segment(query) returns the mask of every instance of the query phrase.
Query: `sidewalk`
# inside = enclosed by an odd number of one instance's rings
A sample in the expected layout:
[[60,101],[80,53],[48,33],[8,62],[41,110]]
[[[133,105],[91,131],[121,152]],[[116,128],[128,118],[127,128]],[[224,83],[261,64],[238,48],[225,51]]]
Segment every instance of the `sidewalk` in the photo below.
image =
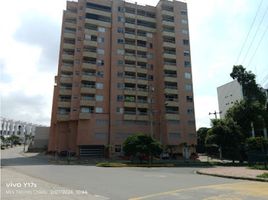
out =
[[214,167],[216,168],[211,168],[201,169],[196,172],[199,174],[201,174],[215,176],[229,178],[239,179],[250,180],[259,181],[268,182],[268,179],[259,178],[256,176],[264,173],[268,173],[268,170],[260,170],[250,169],[246,167]]
[[56,184],[50,183],[46,181],[33,177],[17,172],[16,172],[11,169],[3,168],[1,166],[1,199],[8,200],[49,200],[99,200],[104,199],[97,196],[90,194],[86,191],[82,190],[78,190],[66,188]]

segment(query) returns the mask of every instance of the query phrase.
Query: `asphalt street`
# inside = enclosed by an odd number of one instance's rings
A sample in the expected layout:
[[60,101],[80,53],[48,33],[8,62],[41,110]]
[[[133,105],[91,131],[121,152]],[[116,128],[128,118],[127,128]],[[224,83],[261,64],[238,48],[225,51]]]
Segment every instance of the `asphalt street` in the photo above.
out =
[[[46,158],[36,157],[26,157],[19,153],[22,149],[18,147],[1,151],[1,162],[2,168],[21,174],[33,179],[32,182],[40,180],[46,183],[78,191],[84,191],[95,199],[128,200],[126,199],[135,200],[147,199],[154,200],[182,200],[195,200],[232,199],[237,200],[241,199],[250,200],[264,200],[268,199],[268,183],[255,182],[251,181],[245,181],[221,178],[195,174],[195,172],[199,168],[107,168],[101,168],[93,166],[77,165],[57,165],[48,163]],[[6,186],[5,179],[1,178],[2,191],[3,193]],[[62,199],[69,199],[68,194],[59,194]],[[81,199],[78,195],[76,199]],[[38,200],[43,198],[39,196]]]

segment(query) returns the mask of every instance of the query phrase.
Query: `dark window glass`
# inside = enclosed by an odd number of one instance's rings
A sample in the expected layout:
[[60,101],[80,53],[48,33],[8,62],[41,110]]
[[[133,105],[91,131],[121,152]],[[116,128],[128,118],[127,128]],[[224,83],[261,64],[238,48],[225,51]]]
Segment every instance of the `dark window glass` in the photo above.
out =
[[91,3],[88,2],[87,4],[87,8],[89,8],[93,9],[107,12],[111,12],[111,7],[97,4]]
[[90,13],[86,13],[86,18],[91,19],[102,21],[107,22],[111,22],[111,18],[109,17],[104,16]]

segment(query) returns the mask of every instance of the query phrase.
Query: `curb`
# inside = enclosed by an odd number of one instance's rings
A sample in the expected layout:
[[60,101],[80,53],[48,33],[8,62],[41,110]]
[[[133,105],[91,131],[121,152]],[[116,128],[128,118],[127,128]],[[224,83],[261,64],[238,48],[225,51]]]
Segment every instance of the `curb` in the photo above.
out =
[[244,180],[255,181],[264,182],[268,182],[268,179],[257,178],[245,177],[238,177],[226,175],[216,174],[209,173],[198,171],[196,171],[196,174],[205,175],[213,176],[218,177],[226,178],[237,179]]

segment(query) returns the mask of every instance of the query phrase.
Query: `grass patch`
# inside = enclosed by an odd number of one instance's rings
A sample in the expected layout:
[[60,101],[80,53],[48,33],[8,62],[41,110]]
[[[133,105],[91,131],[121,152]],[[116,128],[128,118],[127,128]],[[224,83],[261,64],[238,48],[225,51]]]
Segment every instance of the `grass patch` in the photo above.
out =
[[259,178],[261,178],[268,179],[268,173],[263,173],[263,174],[256,176]]
[[251,169],[263,170],[267,170],[268,168],[267,166],[265,169],[265,165],[253,165],[248,167]]
[[127,164],[121,163],[117,163],[113,162],[115,163],[111,162],[100,162],[102,163],[97,163],[96,166],[99,167],[127,167]]

